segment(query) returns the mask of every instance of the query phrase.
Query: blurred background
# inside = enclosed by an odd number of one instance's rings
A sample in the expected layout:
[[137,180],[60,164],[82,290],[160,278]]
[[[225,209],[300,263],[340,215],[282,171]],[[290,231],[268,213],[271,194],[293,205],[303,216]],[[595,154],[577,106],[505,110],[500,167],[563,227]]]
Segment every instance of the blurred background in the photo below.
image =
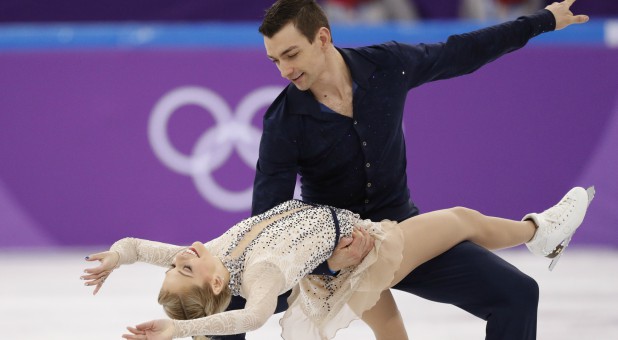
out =
[[[270,0],[185,1],[147,0],[93,2],[72,0],[37,1],[7,0],[0,1],[0,264],[13,270],[0,276],[0,312],[14,316],[12,339],[42,335],[69,340],[72,332],[56,331],[58,323],[35,329],[24,321],[33,318],[25,300],[43,307],[41,317],[50,316],[62,300],[48,300],[50,292],[63,292],[78,317],[80,308],[93,309],[87,292],[67,290],[66,272],[76,280],[84,265],[81,260],[88,252],[102,250],[121,237],[131,236],[182,244],[208,240],[249,215],[252,185],[263,112],[286,84],[263,51],[263,41],[256,29]],[[518,219],[528,212],[539,211],[555,203],[572,186],[596,185],[597,195],[582,229],[570,243],[574,253],[604,265],[599,271],[586,272],[588,278],[556,299],[618,280],[618,84],[618,0],[578,0],[571,11],[589,15],[591,22],[535,37],[524,49],[511,53],[472,74],[454,79],[427,84],[410,91],[404,122],[408,149],[408,181],[413,199],[423,212],[462,204],[486,214]],[[444,41],[451,34],[463,33],[528,14],[546,6],[550,2],[539,0],[322,0],[331,21],[334,40],[338,47],[367,45],[393,40],[409,43]],[[605,305],[591,305],[589,310],[604,310],[601,324],[590,324],[601,338],[618,338],[618,316],[604,307],[618,302],[616,288],[609,288],[594,300]],[[470,324],[482,334],[483,324],[459,311],[437,311],[436,317],[453,314],[454,332]],[[427,327],[428,338],[453,338],[451,333],[433,330],[436,321],[418,316],[411,327]],[[122,298],[99,313],[102,319],[118,314],[119,305],[140,295],[119,293]],[[46,272],[48,282],[30,282],[33,270]],[[130,313],[138,321],[146,320],[150,315]],[[133,287],[139,279],[122,281],[125,287]],[[521,255],[516,251],[506,258],[518,262]],[[520,268],[536,273],[524,260]],[[572,260],[588,270],[589,262]],[[144,273],[138,277],[156,278],[158,274]],[[429,312],[435,304],[420,305]]]

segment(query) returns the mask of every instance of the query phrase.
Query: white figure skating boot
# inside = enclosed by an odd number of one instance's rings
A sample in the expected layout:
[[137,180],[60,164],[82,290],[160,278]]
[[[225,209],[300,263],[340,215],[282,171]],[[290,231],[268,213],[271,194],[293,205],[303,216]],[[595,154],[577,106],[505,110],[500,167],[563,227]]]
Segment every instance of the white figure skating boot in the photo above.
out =
[[531,220],[536,224],[537,228],[536,232],[532,239],[525,244],[532,253],[552,259],[548,270],[553,270],[564,250],[568,245],[573,235],[582,222],[584,218],[586,211],[595,194],[594,186],[587,189],[580,187],[575,187],[568,192],[556,205],[539,214],[533,213],[526,215],[522,220]]

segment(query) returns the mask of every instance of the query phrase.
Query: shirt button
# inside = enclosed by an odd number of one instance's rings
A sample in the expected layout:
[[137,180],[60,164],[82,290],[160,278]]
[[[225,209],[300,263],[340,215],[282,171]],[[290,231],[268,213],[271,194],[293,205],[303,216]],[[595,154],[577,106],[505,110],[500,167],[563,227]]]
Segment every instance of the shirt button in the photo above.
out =
[[369,199],[365,199],[364,203],[366,204],[369,203]]
[[372,185],[372,183],[370,182],[369,183],[368,181],[367,186],[369,189]]
[[356,125],[357,125],[358,121],[357,123],[357,120],[354,120],[353,124]]
[[367,169],[368,168],[372,165],[368,162],[366,164]]
[[363,146],[367,146],[367,142],[365,141],[363,141],[362,144]]

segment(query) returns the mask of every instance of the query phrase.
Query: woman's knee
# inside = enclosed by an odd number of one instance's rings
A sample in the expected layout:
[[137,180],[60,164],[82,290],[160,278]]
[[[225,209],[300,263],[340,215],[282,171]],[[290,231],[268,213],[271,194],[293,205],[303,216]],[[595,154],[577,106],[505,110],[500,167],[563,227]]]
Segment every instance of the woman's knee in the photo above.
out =
[[465,207],[460,206],[456,206],[447,210],[458,218],[468,221],[477,222],[481,222],[484,217],[485,216],[476,210]]
[[459,206],[448,209],[448,210],[455,218],[459,223],[461,228],[465,228],[467,230],[468,238],[472,237],[479,233],[481,230],[480,226],[484,223],[485,216],[476,210],[464,207]]

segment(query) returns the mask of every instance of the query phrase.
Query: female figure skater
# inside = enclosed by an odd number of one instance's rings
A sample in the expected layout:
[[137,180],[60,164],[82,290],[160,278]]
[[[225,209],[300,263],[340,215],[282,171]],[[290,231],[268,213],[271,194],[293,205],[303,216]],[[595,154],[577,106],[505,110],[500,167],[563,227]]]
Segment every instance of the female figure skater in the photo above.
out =
[[[128,329],[131,334],[122,335],[127,339],[170,339],[190,336],[235,334],[254,330],[262,326],[275,311],[278,295],[292,289],[288,308],[281,321],[283,339],[332,339],[338,329],[347,327],[352,320],[362,318],[372,329],[377,339],[407,339],[404,326],[389,289],[419,265],[465,240],[469,240],[489,249],[500,249],[525,243],[533,253],[552,258],[558,257],[582,221],[594,191],[576,187],[569,191],[558,204],[539,214],[532,213],[517,221],[485,216],[470,209],[459,207],[422,214],[399,223],[389,221],[375,222],[361,219],[350,211],[327,206],[312,205],[297,200],[287,201],[264,213],[241,221],[219,237],[206,243],[196,242],[189,248],[133,238],[120,239],[108,251],[88,256],[87,261],[101,261],[97,267],[86,269],[83,278],[88,286],[95,286],[95,295],[114,268],[139,261],[168,268],[159,296],[159,302],[172,320],[166,319],[149,321]],[[354,233],[367,233],[375,239],[375,246],[358,266],[341,269],[337,276],[309,275],[316,266],[328,259],[341,236],[349,236]],[[245,309],[224,312],[232,295],[242,295],[247,301]]]

